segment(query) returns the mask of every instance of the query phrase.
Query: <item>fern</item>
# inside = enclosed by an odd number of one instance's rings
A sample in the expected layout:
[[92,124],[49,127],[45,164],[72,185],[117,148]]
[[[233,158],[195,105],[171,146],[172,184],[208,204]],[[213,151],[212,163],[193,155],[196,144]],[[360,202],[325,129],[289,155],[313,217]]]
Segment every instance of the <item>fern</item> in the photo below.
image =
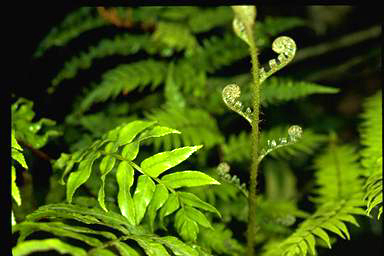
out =
[[[27,216],[27,221],[14,226],[13,232],[20,232],[18,245],[13,250],[13,255],[23,255],[27,253],[51,249],[55,249],[59,251],[66,251],[70,250],[75,255],[107,255],[104,251],[111,253],[111,249],[115,248],[122,255],[139,255],[140,250],[144,250],[147,255],[169,255],[166,248],[178,255],[199,255],[196,249],[184,243],[175,237],[171,236],[166,236],[162,237],[148,232],[144,227],[130,225],[124,217],[116,213],[110,212],[107,213],[100,209],[96,208],[87,208],[76,205],[64,204],[53,204],[43,206]],[[28,236],[37,231],[42,231],[50,233],[62,239],[30,240],[24,241]],[[89,249],[85,250],[75,245],[71,245],[66,242],[66,237],[86,243]],[[99,231],[92,228],[92,225],[97,225],[104,228]],[[69,224],[65,223],[70,220],[83,225]],[[132,240],[137,242],[140,247],[132,246]],[[41,247],[36,247],[34,241],[43,246]],[[50,221],[39,221],[48,217]]]
[[[139,152],[140,142],[149,138],[158,137],[179,132],[173,129],[157,125],[153,122],[136,121],[119,126],[105,134],[101,139],[96,141],[87,148],[76,152],[70,155],[64,154],[57,160],[56,167],[64,169],[61,180],[69,174],[67,182],[67,201],[71,203],[76,190],[89,179],[95,161],[99,159],[98,169],[100,173],[101,184],[98,193],[98,201],[101,208],[108,212],[105,203],[105,178],[116,167],[116,180],[119,188],[117,200],[121,213],[131,225],[138,225],[143,220],[145,213],[149,219],[149,225],[153,230],[156,213],[160,208],[160,223],[163,223],[164,217],[176,211],[176,220],[175,224],[180,235],[186,240],[195,240],[198,232],[198,224],[210,228],[209,220],[195,207],[221,215],[214,207],[200,200],[191,193],[174,191],[180,187],[189,187],[220,183],[202,172],[194,171],[186,171],[164,175],[160,179],[158,176],[167,170],[183,161],[202,146],[195,146],[179,148],[172,151],[166,151],[147,158],[142,161],[140,166],[133,162]],[[142,173],[137,179],[135,192],[132,197],[130,191],[135,179],[135,172]],[[191,234],[185,232],[191,227],[195,228],[195,233]],[[70,173],[76,163],[80,164]]]
[[99,16],[94,14],[95,9],[91,7],[81,7],[70,14],[64,19],[60,25],[52,29],[48,34],[41,42],[38,47],[34,55],[36,57],[40,57],[44,54],[46,50],[54,46],[63,46],[73,39],[77,37],[81,34],[85,32],[108,24]]
[[150,40],[149,36],[145,35],[121,34],[123,35],[118,35],[111,39],[104,39],[94,46],[89,47],[88,52],[83,52],[78,56],[72,57],[69,61],[65,62],[63,67],[55,77],[52,81],[53,87],[49,88],[52,93],[56,86],[64,80],[69,79],[75,77],[80,69],[89,69],[95,59],[98,59],[113,55],[130,55],[136,53],[142,49],[146,50],[150,49]]
[[151,85],[151,89],[153,90],[165,79],[165,68],[163,62],[155,61],[150,59],[148,60],[141,61],[134,63],[121,65],[105,73],[103,76],[101,84],[97,86],[89,93],[86,96],[81,103],[79,111],[84,112],[93,104],[97,102],[102,102],[115,97],[122,93],[127,93],[137,88],[143,88],[149,84]]
[[315,160],[316,174],[316,181],[317,187],[315,191],[318,196],[313,199],[318,205],[316,212],[307,219],[301,223],[294,233],[287,238],[276,248],[265,254],[268,255],[307,255],[307,253],[315,255],[316,236],[325,242],[330,249],[331,247],[329,236],[325,230],[331,231],[344,239],[350,237],[348,230],[344,222],[348,222],[358,226],[358,224],[353,216],[354,214],[365,215],[365,211],[360,207],[364,205],[362,198],[362,184],[359,175],[361,171],[356,161],[358,156],[351,146],[346,145],[342,146],[336,146],[333,140],[325,153],[320,156]]
[[197,33],[206,32],[215,27],[229,24],[233,18],[233,13],[231,9],[227,6],[220,6],[215,8],[201,9],[189,17],[188,24],[190,28],[193,33]]
[[314,94],[332,94],[340,92],[338,88],[329,87],[307,82],[299,81],[294,81],[288,78],[279,78],[273,77],[273,78],[266,80],[263,85],[262,96],[261,100],[263,105],[266,106],[278,103],[283,103],[287,101],[302,98]]
[[[167,150],[173,147],[178,147],[181,145],[189,145],[204,144],[208,149],[222,142],[223,138],[218,129],[215,119],[207,112],[202,109],[194,108],[190,108],[180,109],[171,107],[165,110],[159,109],[146,114],[146,117],[151,120],[155,120],[159,122],[159,124],[179,130],[182,135],[173,135],[168,137],[164,137],[154,143],[156,149],[162,145]],[[204,123],[200,122],[204,119]]]
[[[325,141],[326,137],[323,135],[314,133],[311,129],[305,129],[301,138],[293,143],[288,144],[289,140],[287,137],[288,126],[277,126],[269,130],[266,130],[261,133],[260,143],[261,147],[265,149],[265,153],[270,153],[272,157],[282,159],[291,159],[294,157],[303,157],[312,153]],[[249,160],[249,152],[250,148],[249,135],[243,132],[238,135],[231,135],[229,138],[227,143],[222,147],[223,151],[224,159],[229,162],[236,161],[240,162]],[[285,147],[275,147],[281,144]]]
[[11,107],[12,113],[12,127],[15,131],[15,135],[16,139],[22,140],[24,143],[28,143],[32,147],[37,149],[43,147],[48,141],[48,137],[55,137],[61,134],[59,131],[52,129],[46,130],[43,134],[39,134],[44,126],[53,126],[57,123],[51,119],[43,118],[36,122],[32,122],[35,115],[34,111],[32,110],[33,106],[33,102],[23,98],[19,98]]
[[373,208],[380,205],[379,209],[378,220],[382,213],[382,159],[382,95],[381,90],[374,95],[367,99],[364,104],[364,111],[361,116],[363,121],[360,127],[361,142],[364,147],[360,154],[362,158],[361,162],[364,168],[364,175],[368,177],[364,187],[366,192],[365,197],[367,204],[367,214],[370,214]]

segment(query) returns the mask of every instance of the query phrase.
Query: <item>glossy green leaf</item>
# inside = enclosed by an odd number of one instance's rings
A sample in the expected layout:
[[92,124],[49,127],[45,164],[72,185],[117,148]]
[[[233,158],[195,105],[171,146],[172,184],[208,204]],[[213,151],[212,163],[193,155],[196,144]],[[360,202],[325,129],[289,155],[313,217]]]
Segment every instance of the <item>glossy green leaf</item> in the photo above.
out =
[[185,186],[186,187],[190,187],[207,185],[214,184],[220,184],[219,182],[204,173],[203,173],[199,171],[181,171],[183,172],[178,172],[165,175],[161,178],[161,179],[165,185],[174,189]]
[[19,207],[21,204],[21,199],[19,190],[16,184],[16,171],[13,165],[11,168],[12,173],[11,174],[11,188],[12,196],[16,202]]
[[170,128],[162,126],[156,126],[151,129],[149,129],[145,131],[141,134],[139,139],[140,141],[143,140],[150,138],[157,137],[161,137],[170,134],[179,134],[181,133],[177,130]]
[[15,150],[23,151],[22,147],[18,144],[17,139],[16,141],[15,132],[13,128],[11,131],[11,147],[17,149]]
[[62,254],[66,254],[67,253],[71,255],[78,256],[86,256],[87,252],[83,249],[63,242],[55,238],[40,240],[31,240],[22,242],[17,244],[12,250],[12,255],[17,256],[21,256],[28,255],[34,252],[38,252],[51,250],[55,250]]
[[305,239],[308,245],[310,251],[312,255],[315,255],[316,253],[315,245],[316,243],[315,238],[311,233],[307,233],[309,234],[305,237]]
[[122,156],[126,159],[131,161],[135,159],[139,151],[139,147],[140,145],[138,141],[134,141],[134,142],[128,144],[124,146],[122,152]]
[[150,241],[151,240],[143,239],[135,239],[138,243],[144,250],[147,256],[168,256],[169,254],[165,248],[164,247],[164,246],[159,243]]
[[[108,173],[111,171],[115,164],[116,160],[116,158],[112,156],[108,155],[104,156],[100,163],[99,169],[101,174],[100,178],[101,180],[101,184],[98,195],[98,200],[101,207],[103,210],[108,211],[105,205],[105,189],[104,191],[105,183],[105,179]],[[105,148],[105,151],[109,153],[114,152],[117,150],[116,144],[114,143],[108,143]]]
[[221,215],[215,207],[203,201],[195,195],[193,193],[185,192],[179,192],[178,191],[180,200],[186,205],[188,205],[192,207],[196,207],[201,209],[215,213],[219,216],[221,217]]
[[199,231],[199,228],[197,222],[189,218],[186,214],[184,208],[182,208],[176,213],[175,218],[175,222],[174,224],[178,232],[183,239],[187,241],[194,241],[197,239],[197,235]]
[[88,253],[89,256],[114,256],[116,255],[112,252],[106,249],[102,248],[96,248],[98,249],[94,249],[89,252]]
[[167,247],[171,249],[174,254],[178,256],[188,255],[189,256],[198,256],[199,254],[197,251],[190,246],[184,243],[175,237],[171,236],[167,236],[165,237],[161,237],[157,239],[155,239]]
[[180,204],[176,193],[173,193],[169,195],[168,199],[160,210],[159,215],[160,223],[162,226],[164,217],[165,217],[171,214],[179,208]]
[[133,200],[131,196],[130,189],[133,183],[134,179],[134,171],[130,164],[126,161],[122,161],[119,165],[117,169],[116,175],[116,179],[119,187],[118,196],[118,204],[122,215],[126,217],[131,225],[135,225],[136,223],[135,210],[135,206]]
[[201,148],[203,146],[193,146],[189,147],[185,147],[176,149],[171,151],[167,151],[156,154],[146,159],[141,163],[141,167],[143,171],[147,174],[152,177],[158,177],[162,173],[167,170],[177,165],[185,160],[193,153]]
[[164,205],[167,200],[169,196],[168,190],[167,190],[166,186],[162,184],[158,184],[154,192],[154,195],[148,207],[148,211],[147,212],[149,225],[153,233],[154,227],[154,221],[156,216],[156,212]]
[[[72,228],[68,225],[58,222],[34,222],[24,221],[14,226],[14,229],[20,230],[21,233],[26,231],[28,235],[29,234],[34,231],[43,231],[51,233],[57,236],[63,237],[67,237],[79,240],[91,246],[97,247],[103,244],[99,239],[81,233],[73,227]],[[81,232],[81,226],[80,229]],[[22,237],[24,236],[19,236]]]
[[155,124],[155,122],[141,121],[134,121],[122,127],[119,133],[119,146],[127,144],[131,142],[138,134],[146,129],[151,126]]
[[209,221],[203,213],[196,209],[195,208],[186,206],[187,207],[184,207],[185,214],[192,220],[196,222],[202,226],[207,228],[211,228],[213,229]]
[[119,252],[121,256],[140,256],[140,254],[135,250],[125,243],[123,242],[115,242],[114,245],[117,249]]
[[156,187],[154,183],[151,178],[145,175],[140,175],[142,176],[139,176],[137,185],[133,198],[134,203],[135,207],[135,211],[136,223],[139,224],[144,216],[146,210],[153,196]]
[[23,168],[28,169],[28,167],[25,160],[24,156],[21,152],[16,149],[12,148],[11,153],[12,158],[18,162]]
[[84,160],[80,163],[77,171],[71,173],[68,179],[67,184],[67,201],[71,204],[73,195],[77,189],[79,187],[88,180],[89,177],[91,173],[92,169],[93,162],[100,156],[100,152],[92,152],[88,158]]

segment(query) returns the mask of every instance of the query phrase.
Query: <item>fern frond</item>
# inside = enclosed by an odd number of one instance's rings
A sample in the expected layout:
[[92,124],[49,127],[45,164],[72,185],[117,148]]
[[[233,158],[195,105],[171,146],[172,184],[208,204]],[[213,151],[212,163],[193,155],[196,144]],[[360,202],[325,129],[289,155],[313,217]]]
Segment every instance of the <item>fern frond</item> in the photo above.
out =
[[[199,225],[210,228],[210,222],[206,219],[205,215],[196,208],[215,213],[221,215],[213,206],[201,200],[191,193],[175,191],[181,187],[192,187],[220,183],[202,172],[190,170],[161,175],[166,171],[187,159],[191,155],[203,146],[195,146],[185,147],[159,153],[144,159],[139,166],[134,162],[139,152],[141,142],[148,139],[162,137],[179,131],[166,127],[157,125],[153,122],[145,121],[134,121],[127,124],[123,124],[110,131],[87,147],[70,155],[64,154],[56,161],[55,168],[64,169],[61,180],[69,174],[67,182],[67,202],[72,203],[74,194],[81,185],[90,180],[92,169],[100,171],[100,178],[101,182],[97,184],[98,188],[97,196],[100,207],[108,212],[105,204],[106,194],[107,174],[114,173],[118,186],[117,201],[121,213],[131,225],[139,225],[146,214],[151,230],[154,230],[155,217],[160,209],[159,219],[161,224],[166,216],[177,211],[175,224],[180,235],[186,240],[196,240]],[[132,196],[130,191],[135,179],[135,172],[140,174],[137,179],[136,187]],[[195,229],[193,234],[186,233],[191,226]],[[97,163],[98,168],[93,167]]]
[[186,108],[180,109],[171,107],[167,109],[158,109],[146,114],[146,117],[150,120],[154,120],[159,122],[159,124],[179,130],[182,135],[174,135],[157,140],[154,144],[156,149],[162,145],[167,150],[173,147],[178,147],[182,145],[192,145],[203,144],[207,149],[222,142],[223,138],[218,129],[216,121],[210,114],[202,109],[194,108]]
[[362,164],[366,169],[365,175],[369,176],[370,174],[374,173],[374,168],[380,165],[378,161],[382,156],[382,94],[381,90],[374,95],[370,97],[364,102],[363,107],[364,111],[361,116],[363,120],[360,127],[361,143],[364,147],[361,152],[362,160]]
[[213,28],[219,26],[223,26],[231,23],[233,16],[233,12],[230,7],[226,6],[220,6],[213,8],[201,9],[189,17],[188,24],[190,28],[193,33],[199,33],[208,31]]
[[199,244],[206,248],[209,248],[216,253],[220,255],[230,255],[237,256],[244,255],[245,251],[244,245],[240,244],[237,240],[233,238],[233,235],[231,230],[225,227],[225,225],[220,223],[221,224],[213,224],[214,230],[203,228],[199,234],[198,241]]
[[52,29],[48,34],[41,42],[38,46],[36,51],[33,57],[40,57],[44,54],[46,50],[54,46],[62,46],[64,45],[81,34],[85,32],[99,27],[108,25],[97,13],[95,8],[91,7],[82,7],[69,14],[62,22],[62,23]]
[[[305,129],[301,138],[294,143],[283,147],[275,148],[270,153],[271,157],[277,158],[288,159],[295,158],[311,154],[326,140],[326,136],[314,133],[311,129]],[[224,159],[229,162],[236,161],[248,161],[250,156],[250,147],[249,134],[243,132],[236,136],[232,135],[230,136],[227,143],[223,147],[223,151]],[[266,149],[272,147],[273,141],[275,141],[275,146],[285,138],[288,143],[287,134],[288,126],[277,126],[267,130],[265,130],[261,133],[260,142],[261,147]]]
[[65,62],[63,68],[59,72],[52,80],[51,82],[53,86],[49,89],[51,93],[57,85],[66,79],[70,79],[76,76],[80,69],[86,69],[90,68],[94,60],[114,55],[129,55],[134,54],[143,49],[149,49],[150,43],[150,37],[147,35],[121,34],[123,35],[118,35],[111,39],[104,39],[100,41],[97,45],[89,47],[88,51],[82,52],[77,56],[72,57],[69,61]]
[[272,36],[275,36],[282,32],[298,27],[303,26],[307,26],[308,22],[305,20],[301,18],[297,17],[288,17],[290,16],[282,17],[283,16],[275,17],[267,16],[263,22],[261,24],[261,28],[263,32],[268,34]]
[[149,59],[129,64],[124,64],[106,72],[102,78],[102,82],[91,90],[80,104],[80,111],[84,112],[97,102],[103,102],[111,98],[114,98],[121,93],[127,93],[137,88],[143,89],[146,86],[151,85],[151,89],[153,90],[165,80],[166,68],[163,62],[153,60]]
[[314,200],[318,203],[322,204],[331,201],[339,199],[347,198],[351,195],[361,193],[362,189],[362,183],[358,176],[362,173],[357,163],[358,155],[355,149],[351,145],[336,146],[332,141],[325,153],[316,158],[315,161],[316,172],[315,174],[317,187],[314,192],[318,195]]
[[160,21],[157,25],[156,29],[152,36],[152,38],[156,43],[170,47],[166,50],[171,53],[175,50],[178,51],[185,50],[187,55],[192,54],[199,45],[196,39],[191,32],[188,27],[182,24],[162,21]]
[[301,223],[294,233],[287,238],[280,244],[273,247],[263,255],[267,256],[288,255],[292,256],[299,255],[304,256],[308,254],[312,255],[316,255],[316,251],[315,246],[319,244],[318,239],[322,240],[327,244],[328,248],[331,248],[330,238],[328,232],[330,231],[344,239],[350,239],[350,235],[346,226],[345,222],[351,223],[358,226],[358,224],[353,216],[354,215],[365,215],[364,209],[360,208],[363,204],[360,194],[356,196],[351,196],[347,199],[332,201],[322,204],[314,214]]
[[[212,73],[219,69],[245,57],[248,55],[248,50],[246,46],[241,41],[237,36],[232,33],[225,33],[223,37],[213,36],[207,39],[204,39],[202,43],[201,49],[199,49],[188,59],[194,66],[207,71],[208,73]],[[228,51],[229,48],[232,51]]]
[[264,81],[263,86],[261,93],[261,101],[263,106],[274,105],[280,103],[305,97],[314,94],[331,94],[338,93],[339,89],[337,88],[319,85],[318,84],[301,81],[295,81],[288,78],[281,78],[273,77]]
[[307,252],[314,256],[316,253],[315,247],[316,243],[315,236],[326,242],[329,248],[331,247],[329,236],[325,230],[331,231],[344,239],[351,239],[348,230],[344,222],[348,222],[353,224],[358,225],[353,215],[357,214],[362,215],[366,215],[365,211],[360,207],[364,205],[362,193],[362,185],[359,176],[361,172],[357,163],[358,156],[353,147],[348,145],[337,146],[333,140],[328,149],[321,155],[315,159],[316,174],[316,183],[318,186],[315,191],[318,196],[312,200],[317,203],[318,208],[313,215],[301,223],[294,233],[283,241],[277,249],[272,251],[270,255],[307,255]]
[[[78,205],[60,204],[49,204],[41,207],[34,212],[28,215],[26,221],[16,225],[12,232],[20,232],[18,247],[13,248],[14,252],[27,251],[38,251],[38,249],[32,246],[24,240],[34,232],[43,231],[50,233],[58,238],[47,240],[36,240],[43,246],[41,250],[50,248],[65,251],[70,248],[73,252],[84,253],[90,255],[101,253],[100,249],[104,249],[103,253],[112,253],[114,246],[122,255],[126,255],[127,251],[138,254],[143,249],[149,255],[169,255],[165,247],[177,255],[199,255],[194,247],[184,243],[175,237],[169,236],[162,237],[149,232],[143,227],[130,225],[123,216],[112,212],[107,213],[97,208],[92,208],[82,207]],[[78,244],[74,245],[63,243],[61,239],[68,237],[87,244],[89,248],[83,248]],[[124,241],[133,240],[137,242],[142,249],[137,248],[132,248],[130,244]],[[65,224],[70,220],[82,223],[82,225]],[[91,225],[97,225],[102,228],[96,230],[91,228]],[[39,221],[43,219],[49,219],[49,221]],[[102,255],[110,255],[108,254],[99,254]]]
[[35,113],[32,108],[33,108],[33,102],[24,98],[20,98],[11,106],[12,128],[14,129],[16,138],[25,142],[29,144],[33,147],[37,149],[43,147],[48,141],[49,137],[55,137],[61,135],[59,131],[52,129],[45,131],[41,135],[41,131],[44,126],[53,126],[57,123],[51,119],[43,118],[36,122],[32,122],[35,115]]
[[367,214],[370,214],[373,208],[380,205],[378,219],[379,219],[382,213],[383,206],[382,205],[382,94],[381,90],[374,95],[368,98],[363,104],[364,111],[361,117],[363,121],[360,127],[361,142],[364,147],[361,152],[361,162],[364,168],[363,176],[368,176],[365,185],[365,198],[367,205]]

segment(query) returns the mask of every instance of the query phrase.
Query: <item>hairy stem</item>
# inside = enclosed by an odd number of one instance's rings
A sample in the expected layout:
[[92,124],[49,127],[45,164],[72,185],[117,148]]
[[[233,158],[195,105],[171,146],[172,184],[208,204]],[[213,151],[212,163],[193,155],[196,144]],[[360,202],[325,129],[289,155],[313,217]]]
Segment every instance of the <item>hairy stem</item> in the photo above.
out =
[[246,32],[248,36],[249,40],[250,50],[252,65],[252,69],[253,83],[251,84],[252,106],[253,110],[252,121],[251,146],[251,156],[250,183],[248,201],[249,211],[248,216],[247,239],[247,245],[246,256],[254,256],[254,244],[256,232],[256,203],[257,205],[256,190],[257,184],[259,149],[258,150],[259,140],[259,126],[260,88],[259,73],[258,50],[255,44],[252,31],[248,26]]

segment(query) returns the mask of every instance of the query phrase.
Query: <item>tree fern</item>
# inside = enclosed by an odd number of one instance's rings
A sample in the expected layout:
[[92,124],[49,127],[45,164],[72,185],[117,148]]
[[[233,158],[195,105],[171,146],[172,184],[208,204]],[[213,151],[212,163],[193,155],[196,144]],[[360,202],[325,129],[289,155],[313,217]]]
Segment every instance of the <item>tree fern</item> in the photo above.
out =
[[364,168],[364,175],[368,177],[365,186],[366,192],[365,197],[367,204],[367,212],[369,215],[373,208],[380,205],[378,218],[380,218],[382,211],[382,137],[382,95],[381,90],[374,95],[367,99],[364,104],[364,111],[361,116],[363,121],[360,127],[361,142],[364,148],[361,152],[362,161],[361,162]]

